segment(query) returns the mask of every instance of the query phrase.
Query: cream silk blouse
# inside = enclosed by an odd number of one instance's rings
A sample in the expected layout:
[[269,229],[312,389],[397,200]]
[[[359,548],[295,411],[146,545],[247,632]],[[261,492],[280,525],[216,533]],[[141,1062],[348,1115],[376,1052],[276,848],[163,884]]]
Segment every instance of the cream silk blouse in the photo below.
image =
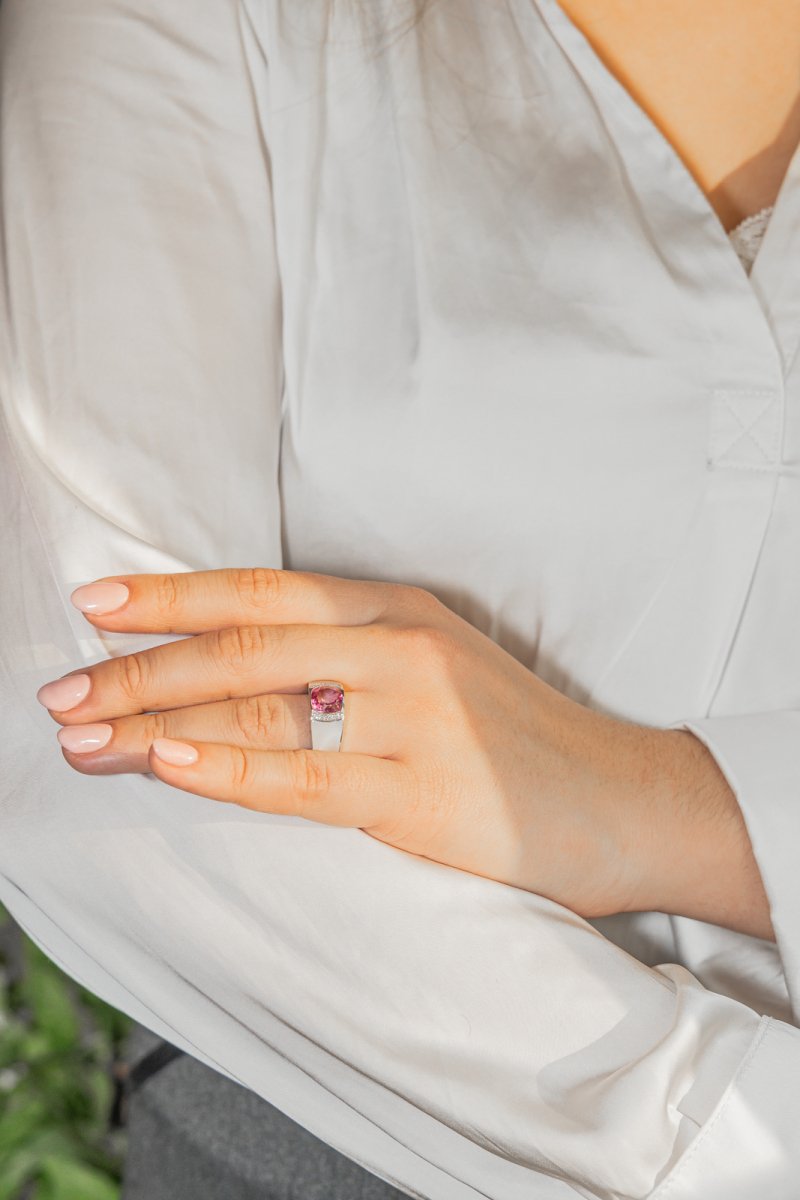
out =
[[[791,1200],[800,1188],[800,375],[800,153],[794,154],[749,276],[711,206],[670,144],[611,74],[555,0],[439,0],[407,34],[398,0],[338,6],[327,27],[322,0],[223,0],[190,8],[175,0],[3,0],[0,16],[2,214],[0,312],[0,399],[2,403],[0,899],[51,958],[101,997],[262,1097],[371,1171],[423,1200],[753,1200]],[[768,895],[778,944],[654,911],[587,921],[543,897],[401,852],[358,831],[250,811],[172,789],[150,775],[85,776],[66,765],[36,688],[66,671],[170,639],[95,633],[67,598],[74,587],[103,575],[264,565],[418,584],[430,590],[548,682],[579,702],[639,723],[692,730],[713,752],[741,804]]]

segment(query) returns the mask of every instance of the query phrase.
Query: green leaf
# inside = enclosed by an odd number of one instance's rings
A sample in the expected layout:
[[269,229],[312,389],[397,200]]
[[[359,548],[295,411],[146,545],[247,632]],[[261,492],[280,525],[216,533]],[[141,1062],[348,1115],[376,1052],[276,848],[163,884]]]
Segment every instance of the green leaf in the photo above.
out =
[[65,979],[54,968],[53,964],[46,965],[41,962],[31,964],[28,977],[21,988],[21,994],[32,1009],[33,1020],[38,1029],[46,1034],[49,1045],[54,1049],[65,1049],[75,1044],[78,1038],[78,1025],[69,988]]
[[[70,1200],[76,1195],[82,1200],[116,1200],[126,1145],[123,1130],[109,1130],[110,1105],[113,1095],[112,1064],[132,1023],[131,1019],[74,982],[23,933],[22,938],[22,971],[10,985],[0,968],[0,1069],[11,1067],[0,1089],[0,1200],[18,1200],[33,1184],[36,1200]],[[4,914],[0,905],[0,925]]]
[[2,1162],[2,1169],[0,1173],[0,1200],[15,1200],[25,1184],[29,1183],[35,1176],[38,1169],[38,1157],[27,1150],[21,1151],[7,1161]]
[[66,1135],[56,1129],[41,1129],[27,1143],[7,1158],[0,1159],[0,1200],[16,1200],[20,1187],[39,1176],[42,1161],[50,1156],[57,1156],[76,1159],[80,1157],[80,1149]]
[[26,1029],[22,1022],[12,1016],[0,1030],[0,1069],[18,1064],[23,1061],[22,1047],[26,1034]]
[[41,1127],[47,1124],[48,1112],[47,1106],[41,1100],[31,1100],[20,1107],[4,1113],[3,1120],[0,1126],[0,1159],[15,1149],[25,1145]]
[[20,1041],[19,1048],[20,1057],[30,1068],[51,1057],[52,1051],[49,1036],[43,1031],[38,1029],[28,1031]]
[[40,1181],[35,1193],[35,1200],[119,1200],[119,1185],[104,1173],[68,1158],[50,1157],[42,1162]]

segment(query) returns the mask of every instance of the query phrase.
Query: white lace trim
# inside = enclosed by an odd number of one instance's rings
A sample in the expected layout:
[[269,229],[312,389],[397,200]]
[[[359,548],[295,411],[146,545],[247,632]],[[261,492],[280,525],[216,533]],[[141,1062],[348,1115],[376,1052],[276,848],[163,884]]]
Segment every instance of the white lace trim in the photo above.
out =
[[768,206],[743,219],[728,235],[748,274],[751,269],[773,210],[774,206]]

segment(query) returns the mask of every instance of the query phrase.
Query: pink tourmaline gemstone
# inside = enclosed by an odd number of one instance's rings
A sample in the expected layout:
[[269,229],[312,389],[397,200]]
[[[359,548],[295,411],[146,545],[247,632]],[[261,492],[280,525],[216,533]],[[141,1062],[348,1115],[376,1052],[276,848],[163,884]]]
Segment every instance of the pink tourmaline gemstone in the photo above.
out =
[[343,693],[335,688],[327,686],[319,686],[311,689],[311,707],[316,711],[324,713],[335,713],[341,711],[343,706]]

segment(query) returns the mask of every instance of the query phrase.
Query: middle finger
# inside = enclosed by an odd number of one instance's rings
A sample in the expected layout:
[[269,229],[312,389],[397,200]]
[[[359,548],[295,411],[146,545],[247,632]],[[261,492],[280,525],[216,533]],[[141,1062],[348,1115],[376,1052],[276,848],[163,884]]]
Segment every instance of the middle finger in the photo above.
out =
[[399,630],[375,624],[362,626],[279,625],[236,626],[197,635],[104,661],[55,681],[59,688],[67,678],[76,689],[88,679],[88,692],[77,702],[65,707],[62,697],[48,684],[39,690],[38,697],[59,723],[69,725],[269,692],[306,693],[308,681],[317,678],[339,679],[346,690],[374,689],[387,672],[390,640],[399,636]]

